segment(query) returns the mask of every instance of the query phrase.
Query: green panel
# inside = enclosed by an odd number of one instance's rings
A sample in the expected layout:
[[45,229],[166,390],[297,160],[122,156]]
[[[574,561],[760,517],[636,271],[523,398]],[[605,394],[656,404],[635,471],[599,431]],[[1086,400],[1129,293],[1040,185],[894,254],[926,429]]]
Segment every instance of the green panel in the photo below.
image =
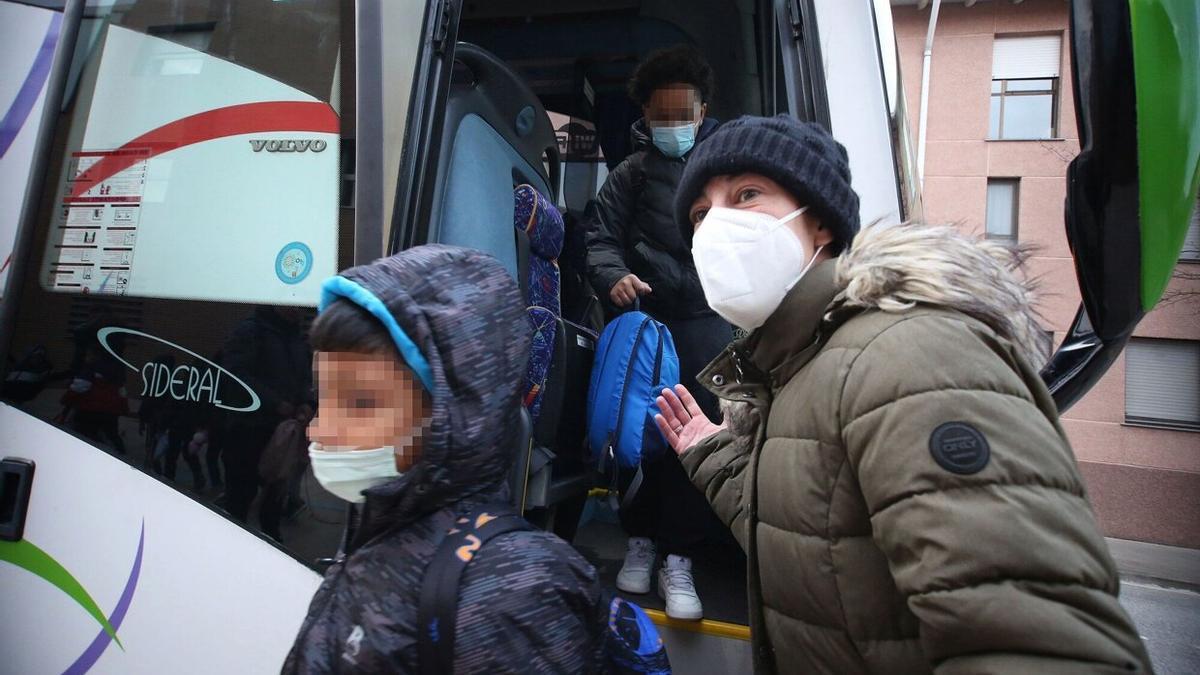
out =
[[1152,309],[1164,292],[1178,260],[1200,183],[1200,11],[1198,0],[1130,0],[1137,109],[1141,248],[1141,300],[1144,311]]

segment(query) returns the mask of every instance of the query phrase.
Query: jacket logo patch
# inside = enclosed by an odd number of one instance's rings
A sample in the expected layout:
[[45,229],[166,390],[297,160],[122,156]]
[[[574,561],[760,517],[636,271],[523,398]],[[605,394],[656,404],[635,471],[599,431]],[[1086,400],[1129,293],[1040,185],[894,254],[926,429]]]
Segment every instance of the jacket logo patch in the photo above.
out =
[[984,435],[972,425],[964,422],[950,422],[938,426],[930,436],[929,446],[932,457],[940,466],[950,472],[962,475],[969,475],[979,472],[988,464],[990,457],[990,447]]

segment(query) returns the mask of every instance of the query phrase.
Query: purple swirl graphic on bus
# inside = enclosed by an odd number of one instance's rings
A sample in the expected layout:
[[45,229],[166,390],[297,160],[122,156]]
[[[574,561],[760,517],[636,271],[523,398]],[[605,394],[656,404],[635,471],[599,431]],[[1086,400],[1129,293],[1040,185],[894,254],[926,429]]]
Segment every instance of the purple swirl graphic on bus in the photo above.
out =
[[[138,583],[143,556],[145,527],[143,520],[136,555],[124,589],[112,613],[108,618],[114,629],[119,630],[131,604]],[[112,636],[102,628],[80,657],[65,670],[63,675],[81,675],[88,672],[96,663],[113,640]]]

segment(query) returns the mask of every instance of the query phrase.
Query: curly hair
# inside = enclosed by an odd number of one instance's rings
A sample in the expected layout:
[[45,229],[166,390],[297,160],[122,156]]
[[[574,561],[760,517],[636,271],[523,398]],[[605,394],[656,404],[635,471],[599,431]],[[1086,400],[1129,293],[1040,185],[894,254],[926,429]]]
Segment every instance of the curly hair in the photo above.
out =
[[699,92],[702,102],[708,102],[712,97],[715,87],[715,80],[712,68],[700,52],[690,45],[679,45],[674,47],[657,50],[648,55],[636,68],[629,82],[628,89],[630,97],[640,105],[646,105],[654,92],[665,85],[673,83],[684,83],[694,86]]

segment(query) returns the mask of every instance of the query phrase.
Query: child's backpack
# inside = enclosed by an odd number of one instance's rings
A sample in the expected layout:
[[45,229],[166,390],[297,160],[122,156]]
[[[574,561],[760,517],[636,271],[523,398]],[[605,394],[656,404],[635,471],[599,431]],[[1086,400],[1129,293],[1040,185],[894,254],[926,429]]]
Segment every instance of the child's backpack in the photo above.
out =
[[[453,674],[459,582],[466,567],[488,541],[506,532],[536,529],[507,505],[482,506],[459,518],[440,544],[426,568],[421,590],[417,615],[419,670],[423,675]],[[670,675],[670,667],[665,648],[656,628],[640,607],[622,598],[604,595],[608,610],[603,618],[608,622],[603,634],[603,673]]]
[[635,309],[619,316],[607,325],[600,338],[591,377],[588,401],[588,444],[592,459],[600,473],[611,477],[612,493],[617,493],[618,470],[637,470],[624,493],[623,500],[628,504],[642,482],[642,462],[655,460],[667,450],[667,444],[655,424],[656,400],[664,388],[672,388],[680,382],[679,362],[672,337],[667,327],[638,310],[635,302]]

